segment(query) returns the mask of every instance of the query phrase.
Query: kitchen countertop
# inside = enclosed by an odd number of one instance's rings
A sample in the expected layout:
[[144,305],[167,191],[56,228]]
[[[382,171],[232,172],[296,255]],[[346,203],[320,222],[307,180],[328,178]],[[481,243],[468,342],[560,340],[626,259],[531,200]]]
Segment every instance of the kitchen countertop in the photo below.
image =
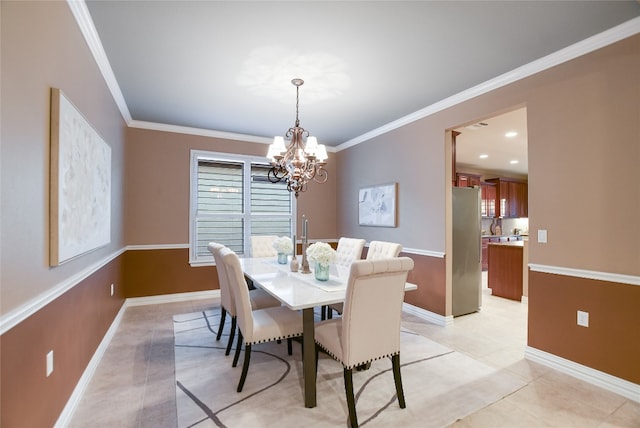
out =
[[520,240],[516,241],[500,242],[489,242],[488,245],[492,245],[511,246],[524,247],[524,242],[526,241]]

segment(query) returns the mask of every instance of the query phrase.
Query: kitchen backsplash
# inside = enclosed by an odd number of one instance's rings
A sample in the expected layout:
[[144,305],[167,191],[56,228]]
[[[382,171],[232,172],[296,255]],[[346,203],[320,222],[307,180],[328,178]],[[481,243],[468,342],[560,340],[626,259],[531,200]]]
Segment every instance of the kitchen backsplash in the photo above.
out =
[[482,218],[482,235],[489,235],[493,234],[491,230],[491,225],[495,220],[495,225],[500,226],[502,235],[509,235],[514,234],[514,230],[518,229],[519,233],[524,235],[528,234],[529,229],[529,225],[528,218],[501,218],[497,219],[487,218]]

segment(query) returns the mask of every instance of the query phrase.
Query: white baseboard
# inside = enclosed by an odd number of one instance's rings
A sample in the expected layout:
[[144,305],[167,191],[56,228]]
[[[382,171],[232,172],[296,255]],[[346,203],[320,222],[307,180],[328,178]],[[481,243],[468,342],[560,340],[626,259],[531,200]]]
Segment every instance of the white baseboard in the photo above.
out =
[[127,307],[176,302],[201,299],[216,298],[220,298],[220,290],[207,290],[207,291],[183,293],[126,299],[101,342],[82,375],[59,417],[54,427],[59,428],[68,426],[77,407],[79,402],[83,395],[120,324]]
[[437,325],[443,326],[447,326],[453,324],[453,316],[443,316],[407,303],[403,303],[403,311],[418,317],[424,320]]
[[91,380],[103,356],[118,328],[125,312],[127,306],[125,301],[102,340],[96,351],[84,371],[82,375],[54,426],[55,427],[67,427],[69,424],[78,404]]
[[586,382],[618,394],[633,401],[640,403],[640,385],[625,380],[594,369],[560,357],[532,347],[527,346],[525,349],[525,358],[543,365],[554,369]]
[[153,304],[159,304],[177,302],[202,299],[220,298],[220,290],[209,290],[205,291],[180,293],[143,297],[133,298],[127,298],[126,303],[127,307],[148,305]]

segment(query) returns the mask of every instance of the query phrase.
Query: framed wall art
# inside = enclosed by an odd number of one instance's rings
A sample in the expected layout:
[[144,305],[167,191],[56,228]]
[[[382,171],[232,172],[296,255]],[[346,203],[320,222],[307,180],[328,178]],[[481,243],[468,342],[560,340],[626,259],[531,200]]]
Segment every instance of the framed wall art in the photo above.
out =
[[51,141],[50,176],[50,265],[57,266],[78,256],[106,245],[110,242],[111,208],[111,149],[60,89],[51,88]]
[[359,191],[359,206],[358,210],[359,218],[359,225],[368,226],[391,227],[396,227],[396,199],[397,183],[361,188]]

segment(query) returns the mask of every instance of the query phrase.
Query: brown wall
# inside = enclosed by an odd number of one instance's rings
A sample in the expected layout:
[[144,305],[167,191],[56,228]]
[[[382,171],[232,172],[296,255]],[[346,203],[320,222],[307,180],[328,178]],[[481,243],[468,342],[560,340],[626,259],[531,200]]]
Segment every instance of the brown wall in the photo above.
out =
[[[1,17],[1,128],[0,182],[2,199],[0,269],[0,315],[24,314],[27,308],[71,282],[75,286],[21,322],[4,332],[0,338],[0,426],[5,427],[46,427],[55,423],[87,365],[123,303],[121,259],[117,258],[84,280],[77,279],[122,249],[124,244],[123,231],[124,122],[66,2],[1,1]],[[112,155],[111,244],[56,267],[49,267],[49,187],[50,99],[51,87],[59,87],[110,146]],[[46,378],[46,353],[54,350],[54,372]],[[113,282],[117,293],[110,297],[110,286]]]
[[[2,232],[0,282],[0,313],[4,314],[25,304],[81,271],[122,248],[123,244],[123,227],[122,192],[124,169],[124,122],[85,42],[66,2],[11,2],[1,1],[1,68],[1,169],[2,214],[0,218]],[[106,246],[54,268],[49,267],[49,189],[50,95],[52,87],[60,88],[111,148],[112,161],[111,206],[111,243]]]
[[[188,244],[189,240],[189,204],[190,154],[191,150],[200,150],[258,156],[264,156],[268,148],[267,144],[231,140],[135,128],[129,128],[127,132],[126,163],[126,176],[127,184],[125,200],[126,211],[125,222],[125,233],[128,245]],[[310,239],[334,238],[336,234],[336,210],[335,193],[338,180],[335,173],[335,154],[330,152],[327,168],[329,175],[328,181],[323,184],[312,183],[306,193],[301,193],[298,198],[298,233],[295,235],[300,236],[300,219],[302,214],[306,214],[309,221]]]
[[[528,344],[533,347],[629,381],[640,385],[640,341],[638,337],[640,325],[640,287],[631,285],[536,272],[529,272],[530,290],[529,302],[539,302],[529,306]],[[589,312],[589,327],[578,326],[576,322],[578,310]]]
[[445,285],[445,276],[446,270],[444,258],[431,257],[413,254],[400,253],[403,256],[411,257],[414,261],[414,269],[409,273],[407,281],[418,285],[418,289],[405,293],[405,302],[443,316],[446,316],[445,297],[446,292]]
[[131,250],[124,253],[124,264],[126,274],[124,284],[124,293],[127,298],[200,291],[219,289],[217,271],[215,266],[203,266],[196,268],[191,268],[188,262],[189,250],[185,249]]
[[[529,264],[635,276],[640,274],[640,185],[637,175],[640,154],[640,34],[607,47],[476,97],[360,144],[338,152],[338,173],[342,179],[338,194],[338,235],[397,241],[405,248],[447,253],[445,232],[447,199],[445,193],[450,167],[445,158],[445,131],[521,107],[527,107],[529,183],[529,223],[532,239],[529,243]],[[637,324],[622,322],[632,316],[619,310],[631,310],[612,287],[628,287],[621,284],[605,283],[600,289],[602,296],[593,294],[594,299],[610,299],[617,302],[606,307],[593,323],[606,319],[613,320],[604,324],[613,339],[593,333],[589,349],[572,333],[575,327],[575,307],[567,308],[572,314],[571,321],[554,325],[558,336],[566,338],[565,345],[587,353],[596,348],[605,349],[615,356],[629,351],[627,342],[637,336]],[[399,223],[397,228],[374,228],[357,226],[357,191],[362,186],[398,181],[399,196],[398,205]],[[426,282],[427,291],[420,291],[439,301],[426,300],[421,295],[412,303],[422,308],[446,306],[444,277],[437,275],[434,282]],[[533,315],[557,304],[549,294],[535,292],[541,281],[530,280],[528,307]],[[584,355],[579,359],[595,369],[611,372],[612,367],[600,359]],[[558,281],[567,282],[568,292],[577,300],[582,292],[581,287],[569,287],[575,279],[564,275]],[[529,322],[529,333],[546,334],[546,329],[538,324],[539,319],[532,316]],[[548,230],[548,244],[539,244],[535,239],[538,228]],[[554,342],[546,344],[548,353],[563,355],[563,348]],[[614,373],[630,381],[629,373],[622,369]],[[640,287],[632,285],[629,293],[640,294]],[[640,353],[635,348],[631,354],[636,361],[640,360]]]
[[[110,283],[122,284],[122,261],[120,256],[46,306],[2,335],[0,339],[1,358],[0,365],[0,404],[1,410],[0,427],[45,427],[54,425],[88,364],[124,302],[123,288],[116,287],[114,297],[110,296]],[[54,350],[54,370],[50,376],[46,377],[45,355]]]

